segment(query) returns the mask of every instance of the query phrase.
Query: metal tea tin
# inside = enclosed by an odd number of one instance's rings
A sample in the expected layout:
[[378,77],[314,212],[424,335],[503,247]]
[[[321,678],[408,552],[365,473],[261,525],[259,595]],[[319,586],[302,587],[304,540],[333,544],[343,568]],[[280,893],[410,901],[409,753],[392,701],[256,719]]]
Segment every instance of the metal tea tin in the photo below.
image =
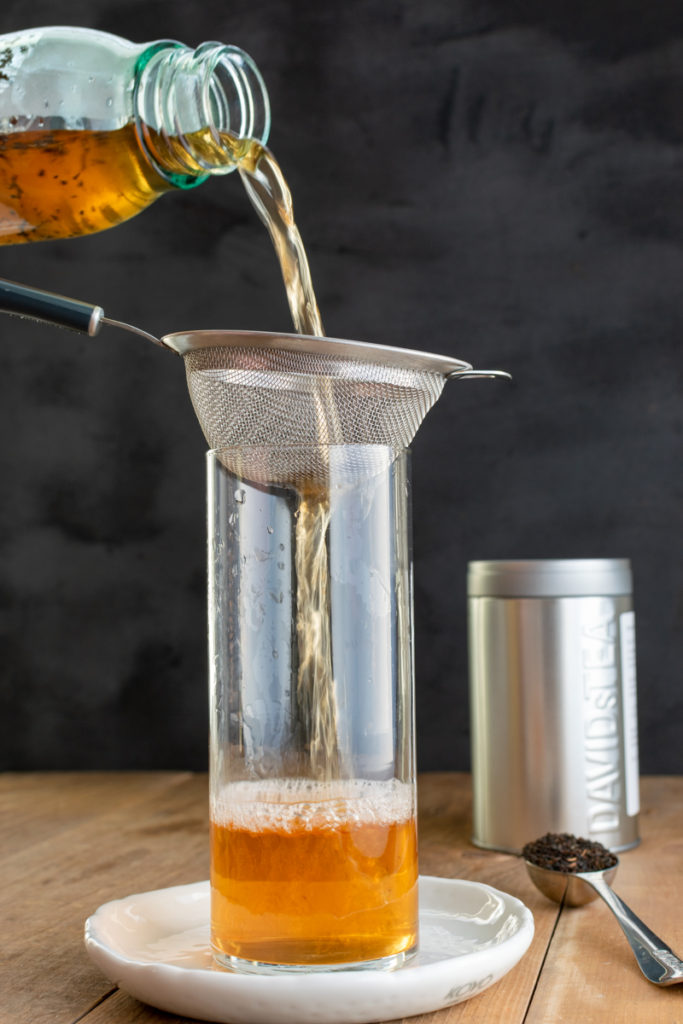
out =
[[524,844],[548,832],[568,832],[599,841],[612,850],[623,850],[638,844],[639,782],[634,618],[630,561],[623,559],[471,561],[468,572],[468,611],[473,794],[473,842],[480,847],[519,853]]

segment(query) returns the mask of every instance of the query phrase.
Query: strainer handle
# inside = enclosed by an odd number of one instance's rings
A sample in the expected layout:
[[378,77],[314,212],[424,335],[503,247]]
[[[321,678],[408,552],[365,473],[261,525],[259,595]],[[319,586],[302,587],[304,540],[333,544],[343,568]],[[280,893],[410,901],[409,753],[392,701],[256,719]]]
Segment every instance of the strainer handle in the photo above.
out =
[[98,333],[104,316],[102,307],[89,304],[53,293],[29,287],[0,278],[0,311],[10,314],[33,319],[64,327],[94,336]]
[[0,278],[0,311],[10,314],[43,322],[77,331],[93,337],[97,335],[103,323],[134,333],[145,338],[162,347],[167,347],[160,339],[137,327],[106,317],[102,307],[76,300],[57,294],[19,284]]

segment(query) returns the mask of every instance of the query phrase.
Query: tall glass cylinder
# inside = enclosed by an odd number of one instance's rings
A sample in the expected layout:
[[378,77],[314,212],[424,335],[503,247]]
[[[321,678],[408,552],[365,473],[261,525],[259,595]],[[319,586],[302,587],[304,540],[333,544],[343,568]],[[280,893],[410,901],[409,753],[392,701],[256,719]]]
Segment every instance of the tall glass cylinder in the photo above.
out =
[[409,460],[408,451],[373,445],[285,447],[233,447],[208,453],[210,740],[212,944],[216,960],[235,969],[257,971],[399,966],[416,950],[418,929]]

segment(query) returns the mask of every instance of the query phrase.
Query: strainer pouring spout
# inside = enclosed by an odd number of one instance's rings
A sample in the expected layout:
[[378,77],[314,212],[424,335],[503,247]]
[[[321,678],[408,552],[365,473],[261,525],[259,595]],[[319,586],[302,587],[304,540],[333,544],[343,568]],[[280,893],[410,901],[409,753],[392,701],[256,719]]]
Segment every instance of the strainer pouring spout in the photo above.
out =
[[425,416],[440,395],[447,380],[474,378],[511,378],[507,371],[475,369],[461,360],[417,351],[324,337],[274,333],[208,330],[173,333],[159,338],[136,327],[106,317],[101,307],[0,279],[0,311],[45,322],[96,337],[103,325],[115,326],[142,336],[183,356],[191,400],[209,446],[213,449],[239,444],[377,444],[408,447]]

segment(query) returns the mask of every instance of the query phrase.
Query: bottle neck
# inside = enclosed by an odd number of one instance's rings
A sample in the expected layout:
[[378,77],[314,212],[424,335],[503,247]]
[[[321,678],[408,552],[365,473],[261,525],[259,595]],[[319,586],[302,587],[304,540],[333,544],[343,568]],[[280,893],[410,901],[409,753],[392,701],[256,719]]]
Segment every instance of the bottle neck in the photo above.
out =
[[135,91],[135,113],[139,139],[148,158],[158,172],[171,184],[180,187],[193,187],[209,175],[230,173],[249,154],[251,142],[265,144],[270,129],[270,114],[268,97],[264,82],[256,66],[249,56],[237,47],[208,42],[193,50],[178,44],[165,43],[146,49],[138,63]]

